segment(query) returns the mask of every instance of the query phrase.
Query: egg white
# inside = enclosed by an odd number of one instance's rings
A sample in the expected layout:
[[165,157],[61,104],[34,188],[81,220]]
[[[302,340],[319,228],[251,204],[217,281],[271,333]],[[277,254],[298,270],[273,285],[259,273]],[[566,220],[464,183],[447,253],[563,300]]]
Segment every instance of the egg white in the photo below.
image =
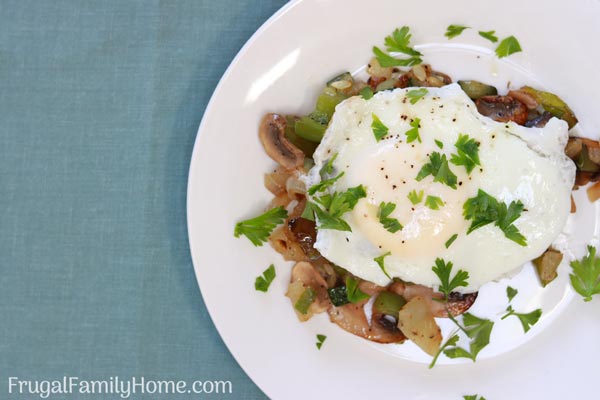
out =
[[[405,95],[411,88],[380,92],[368,100],[355,96],[338,105],[323,139],[314,155],[315,165],[304,179],[309,186],[319,183],[321,167],[337,153],[333,166],[335,174],[344,171],[344,175],[332,186],[331,191],[342,191],[361,184],[367,189],[367,197],[360,200],[353,210],[342,217],[352,227],[350,232],[319,228],[315,245],[323,256],[359,277],[385,286],[390,281],[373,259],[391,251],[385,259],[385,267],[389,276],[435,288],[440,282],[432,270],[436,258],[440,258],[469,273],[469,286],[460,289],[464,292],[471,292],[490,281],[499,279],[544,252],[562,230],[570,211],[570,195],[574,180],[575,166],[563,153],[568,137],[568,128],[565,122],[553,117],[544,128],[526,128],[513,123],[499,123],[479,114],[475,105],[455,83],[441,88],[428,88],[428,93],[413,105]],[[467,199],[475,196],[480,188],[505,203],[520,199],[526,209],[514,223],[528,241],[525,247],[507,239],[499,228],[491,224],[466,234],[470,222],[463,218],[463,205]],[[466,134],[480,143],[479,156],[481,163],[468,176],[465,167],[449,164],[458,181],[457,189],[453,189],[429,176],[417,183],[415,177],[434,150],[445,155],[449,161],[460,133]],[[376,216],[380,202],[393,202],[397,207],[389,217],[398,219],[404,229],[395,233],[387,232]],[[425,207],[424,200],[414,206],[406,196],[413,190],[441,198],[445,203],[438,211]],[[372,129],[373,113],[389,128],[388,135],[377,143]],[[406,134],[415,118],[421,119],[419,132],[422,142],[407,143]],[[459,235],[449,248],[444,245],[453,234]],[[441,150],[435,140],[444,144]]]

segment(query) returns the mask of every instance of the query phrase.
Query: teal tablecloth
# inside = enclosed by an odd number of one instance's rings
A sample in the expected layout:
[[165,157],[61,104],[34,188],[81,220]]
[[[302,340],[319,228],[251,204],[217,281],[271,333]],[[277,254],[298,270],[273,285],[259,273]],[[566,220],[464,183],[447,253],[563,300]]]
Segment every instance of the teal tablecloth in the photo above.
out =
[[[239,48],[270,15],[284,4],[284,0],[78,1],[4,1],[0,5],[0,399],[8,398],[8,378],[51,380],[71,375],[84,379],[140,376],[150,379],[205,380],[231,380],[234,394],[199,398],[254,399],[265,397],[236,363],[220,339],[205,308],[196,283],[188,247],[185,204],[188,167],[199,122],[214,87]],[[152,396],[134,398],[198,398],[191,395]],[[73,395],[52,398],[85,398]],[[15,396],[11,398],[40,398],[35,396]],[[119,398],[105,395],[87,398]]]

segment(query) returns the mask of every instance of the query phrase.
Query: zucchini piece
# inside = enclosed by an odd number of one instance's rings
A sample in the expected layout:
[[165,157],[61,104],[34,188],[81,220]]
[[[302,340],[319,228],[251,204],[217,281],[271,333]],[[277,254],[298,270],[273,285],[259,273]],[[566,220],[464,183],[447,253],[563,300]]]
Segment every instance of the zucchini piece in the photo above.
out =
[[352,76],[349,72],[345,72],[336,76],[327,82],[327,86],[340,90],[348,89],[353,85],[354,81]]
[[304,116],[297,120],[294,125],[295,133],[299,136],[305,139],[316,143],[320,142],[324,134],[326,129],[326,125],[324,125],[307,116]]
[[321,93],[317,99],[315,111],[322,114],[322,115],[326,116],[326,123],[329,121],[335,110],[335,107],[341,102],[348,97],[338,91],[332,87],[326,87]]
[[376,314],[390,315],[397,319],[400,309],[406,304],[406,300],[401,296],[395,293],[390,292],[386,291],[382,291],[376,298],[373,304],[373,313]]
[[472,80],[462,80],[457,82],[463,91],[473,100],[476,100],[484,96],[492,95],[496,95],[498,94],[497,90],[494,86],[488,85],[478,81]]
[[549,249],[537,258],[532,261],[536,269],[539,278],[543,286],[544,287],[554,280],[557,276],[557,269],[563,258],[563,254],[556,250],[552,249]]
[[556,117],[562,119],[568,123],[569,129],[571,129],[578,121],[573,112],[563,100],[556,95],[552,93],[538,90],[528,86],[524,86],[521,90],[529,94],[547,111]]
[[295,130],[295,125],[297,118],[293,116],[286,116],[286,125],[285,136],[290,142],[301,150],[306,156],[305,161],[309,158],[311,158],[318,144],[303,138],[298,135]]

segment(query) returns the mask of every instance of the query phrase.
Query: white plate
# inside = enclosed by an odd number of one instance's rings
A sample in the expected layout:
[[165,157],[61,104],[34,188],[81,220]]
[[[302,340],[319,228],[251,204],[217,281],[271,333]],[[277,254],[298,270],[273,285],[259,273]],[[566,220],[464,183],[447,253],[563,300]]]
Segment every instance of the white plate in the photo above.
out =
[[[468,0],[416,2],[385,1],[309,0],[289,3],[264,24],[241,50],[221,80],[207,108],[195,144],[190,170],[188,192],[188,225],[192,257],[201,291],[214,323],[236,360],[265,393],[274,399],[345,398],[461,399],[463,395],[478,393],[490,399],[514,399],[529,398],[562,399],[582,397],[595,392],[600,345],[600,300],[585,303],[569,289],[566,262],[561,269],[561,278],[542,291],[529,267],[510,282],[520,289],[518,306],[528,310],[542,306],[545,317],[524,336],[516,320],[495,328],[490,347],[481,352],[479,361],[453,364],[444,359],[432,370],[427,370],[426,358],[409,345],[375,345],[342,331],[321,315],[301,325],[284,295],[291,267],[267,245],[256,249],[246,238],[233,238],[235,222],[261,213],[271,197],[263,187],[263,174],[274,166],[258,142],[257,125],[265,112],[304,113],[310,111],[319,90],[327,79],[345,70],[358,72],[370,58],[372,45],[383,45],[383,38],[398,26],[410,25],[414,43],[426,54],[426,61],[455,78],[482,79],[502,87],[529,82],[558,93],[572,106],[580,120],[579,134],[597,138],[600,122],[596,109],[600,101],[600,85],[596,73],[600,60],[600,49],[595,41],[600,37],[600,2],[596,0],[528,2],[509,0],[494,3]],[[570,244],[575,256],[583,255],[585,243],[599,235],[599,205],[586,203],[585,192],[577,193],[578,211],[572,226],[578,226]],[[473,309],[476,315],[497,316],[506,305],[503,293],[507,280],[488,285]],[[475,30],[495,30],[500,38],[515,34],[524,51],[499,61],[492,56],[493,45],[478,36]],[[278,275],[267,294],[254,291],[254,279],[273,262]],[[447,25],[454,23],[475,27],[449,42],[443,35]],[[320,351],[315,346],[317,332],[329,336]]]

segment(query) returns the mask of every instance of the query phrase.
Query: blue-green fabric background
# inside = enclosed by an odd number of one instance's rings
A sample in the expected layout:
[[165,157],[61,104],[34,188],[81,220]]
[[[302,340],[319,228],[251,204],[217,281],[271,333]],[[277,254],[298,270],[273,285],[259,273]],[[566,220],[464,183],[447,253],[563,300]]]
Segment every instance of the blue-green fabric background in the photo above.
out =
[[[229,354],[209,318],[196,283],[188,247],[185,200],[188,168],[197,129],[210,95],[234,55],[255,30],[285,2],[281,0],[79,1],[1,1],[0,13],[0,398],[7,398],[8,375],[29,379],[55,379],[70,374],[85,379],[104,379],[110,376],[192,380],[232,380],[234,394],[225,398],[246,399],[265,398]],[[188,398],[182,394],[165,398]]]

